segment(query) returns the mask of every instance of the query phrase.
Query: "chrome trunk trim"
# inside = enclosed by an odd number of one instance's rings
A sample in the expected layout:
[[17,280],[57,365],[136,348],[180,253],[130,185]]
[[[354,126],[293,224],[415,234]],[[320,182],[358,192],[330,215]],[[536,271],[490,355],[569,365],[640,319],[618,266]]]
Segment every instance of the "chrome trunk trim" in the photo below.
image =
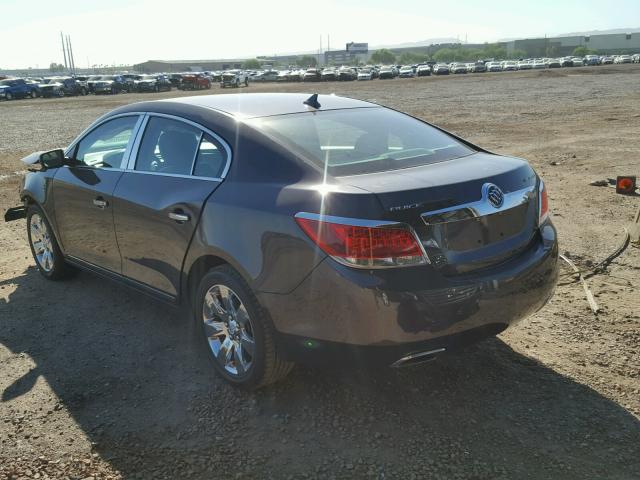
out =
[[463,220],[471,218],[486,216],[514,208],[536,199],[536,185],[508,193],[504,193],[502,204],[498,207],[494,206],[489,200],[489,196],[491,189],[496,186],[490,183],[485,183],[482,188],[482,198],[477,201],[422,213],[421,218],[427,226]]

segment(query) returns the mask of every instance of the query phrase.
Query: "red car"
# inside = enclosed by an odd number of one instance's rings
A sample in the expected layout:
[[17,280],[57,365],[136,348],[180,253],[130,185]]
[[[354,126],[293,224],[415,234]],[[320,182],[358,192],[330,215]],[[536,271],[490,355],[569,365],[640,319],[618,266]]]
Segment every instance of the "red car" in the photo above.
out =
[[184,74],[180,83],[179,88],[183,90],[190,90],[211,89],[211,79],[203,74]]

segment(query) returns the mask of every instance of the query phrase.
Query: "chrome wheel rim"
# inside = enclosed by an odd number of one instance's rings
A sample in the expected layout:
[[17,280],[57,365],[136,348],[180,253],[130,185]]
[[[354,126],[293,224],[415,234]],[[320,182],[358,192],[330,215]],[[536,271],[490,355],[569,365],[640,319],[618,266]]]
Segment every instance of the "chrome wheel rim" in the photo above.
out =
[[42,218],[39,214],[33,214],[30,219],[30,223],[29,227],[30,231],[30,239],[34,254],[39,265],[45,272],[49,272],[53,269],[54,261],[54,255],[51,237],[47,227]]
[[229,374],[233,376],[243,376],[250,370],[253,364],[255,353],[255,344],[254,331],[249,314],[237,294],[227,286],[221,285],[212,285],[204,296],[202,315],[204,330],[211,351],[218,364]]

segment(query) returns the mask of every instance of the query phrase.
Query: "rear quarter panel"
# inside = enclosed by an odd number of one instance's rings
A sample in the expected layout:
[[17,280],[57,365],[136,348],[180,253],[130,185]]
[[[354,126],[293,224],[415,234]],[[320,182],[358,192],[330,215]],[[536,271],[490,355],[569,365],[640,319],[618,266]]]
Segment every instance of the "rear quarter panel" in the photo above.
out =
[[237,126],[235,142],[231,143],[234,151],[232,163],[226,179],[207,200],[184,265],[184,272],[188,273],[199,258],[208,255],[214,255],[221,258],[233,266],[256,291],[268,291],[274,293],[285,293],[294,289],[325,256],[313,248],[295,222],[291,212],[314,203],[305,185],[314,184],[316,174],[307,170],[293,159],[290,155],[247,127]]

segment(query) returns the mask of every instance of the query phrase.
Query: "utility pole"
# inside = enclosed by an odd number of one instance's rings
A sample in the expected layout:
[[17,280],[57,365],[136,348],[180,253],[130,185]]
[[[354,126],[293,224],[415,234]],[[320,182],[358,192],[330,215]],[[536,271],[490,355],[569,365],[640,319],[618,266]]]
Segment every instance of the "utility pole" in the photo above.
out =
[[69,70],[72,74],[73,73],[73,69],[72,64],[71,57],[69,49],[68,37],[69,36],[65,35],[65,44],[67,55],[68,64]]
[[69,48],[69,54],[71,58],[71,61],[74,75],[76,74],[75,59],[73,52],[71,40],[69,35],[68,34]]
[[69,62],[70,69],[73,75],[74,73],[75,75],[75,68],[71,47],[70,36],[68,35],[66,36],[67,44],[67,51]]
[[60,32],[61,39],[63,52],[65,70],[68,68],[67,61],[66,51],[65,46],[64,37],[62,32]]

